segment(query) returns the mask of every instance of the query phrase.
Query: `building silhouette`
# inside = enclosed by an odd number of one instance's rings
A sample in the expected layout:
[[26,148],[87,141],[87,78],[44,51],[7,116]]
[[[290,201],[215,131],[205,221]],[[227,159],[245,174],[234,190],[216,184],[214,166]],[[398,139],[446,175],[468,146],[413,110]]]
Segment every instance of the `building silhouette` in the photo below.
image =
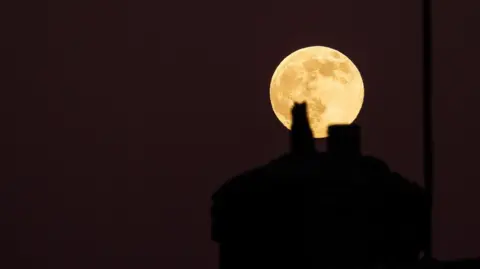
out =
[[230,179],[213,194],[211,211],[212,225],[212,239],[219,244],[220,269],[253,268],[370,268],[374,266],[412,265],[418,263],[427,243],[425,237],[428,212],[424,189],[391,170],[383,161],[373,157],[362,155],[360,147],[360,127],[355,125],[330,126],[327,141],[327,152],[316,152],[306,113],[306,104],[296,104],[292,110],[293,121],[290,139],[290,151],[266,164],[243,173]]

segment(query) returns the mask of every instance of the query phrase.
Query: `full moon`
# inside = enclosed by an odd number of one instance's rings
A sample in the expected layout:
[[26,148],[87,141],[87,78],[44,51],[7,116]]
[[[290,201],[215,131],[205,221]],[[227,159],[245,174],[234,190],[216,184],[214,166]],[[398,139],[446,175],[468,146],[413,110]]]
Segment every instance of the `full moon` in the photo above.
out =
[[356,119],[362,107],[364,96],[364,86],[360,72],[349,58],[337,50],[322,46],[313,46],[300,49],[292,53],[282,60],[272,76],[270,87],[270,98],[273,111],[282,124],[290,130],[292,121],[291,110],[295,102],[306,102],[309,122],[315,138],[324,138],[328,136],[328,126],[334,124],[350,124]]

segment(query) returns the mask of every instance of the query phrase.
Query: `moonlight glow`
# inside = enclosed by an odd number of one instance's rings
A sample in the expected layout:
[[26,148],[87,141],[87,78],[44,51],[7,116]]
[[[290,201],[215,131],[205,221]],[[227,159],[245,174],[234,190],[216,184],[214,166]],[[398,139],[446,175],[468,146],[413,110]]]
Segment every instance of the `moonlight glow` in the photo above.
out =
[[298,50],[287,56],[279,65],[273,75],[270,86],[270,98],[273,110],[277,117],[286,128],[291,129],[291,112],[294,102],[307,101],[308,117],[315,138],[322,138],[327,137],[328,126],[334,124],[349,124],[353,122],[359,113],[363,103],[364,95],[364,86],[360,72],[351,60],[339,51],[324,46],[313,46]]

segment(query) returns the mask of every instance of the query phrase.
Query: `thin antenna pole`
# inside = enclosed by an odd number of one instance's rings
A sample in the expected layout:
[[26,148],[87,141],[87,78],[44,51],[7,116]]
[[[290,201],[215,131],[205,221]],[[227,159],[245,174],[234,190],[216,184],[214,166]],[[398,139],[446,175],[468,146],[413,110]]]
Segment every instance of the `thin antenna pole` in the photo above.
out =
[[430,259],[432,258],[432,219],[433,197],[434,186],[433,181],[433,147],[432,124],[432,9],[431,0],[423,0],[423,76],[424,74],[423,83],[423,129],[424,171],[424,182],[427,195],[427,207],[428,211],[427,222],[426,241],[425,258]]

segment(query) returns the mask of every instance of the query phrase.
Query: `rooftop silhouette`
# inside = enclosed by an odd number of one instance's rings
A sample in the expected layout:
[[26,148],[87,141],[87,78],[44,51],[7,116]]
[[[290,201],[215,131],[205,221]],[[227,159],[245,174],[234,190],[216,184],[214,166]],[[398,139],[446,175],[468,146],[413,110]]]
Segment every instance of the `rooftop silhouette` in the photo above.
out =
[[219,245],[221,269],[246,268],[364,268],[382,265],[412,265],[418,263],[427,243],[425,235],[428,213],[424,188],[389,169],[386,163],[375,157],[362,155],[360,145],[360,127],[355,125],[330,126],[326,152],[317,152],[307,116],[306,103],[294,105],[292,112],[293,120],[290,135],[290,151],[265,165],[252,169],[230,179],[213,194],[211,211],[212,223],[212,237]]

